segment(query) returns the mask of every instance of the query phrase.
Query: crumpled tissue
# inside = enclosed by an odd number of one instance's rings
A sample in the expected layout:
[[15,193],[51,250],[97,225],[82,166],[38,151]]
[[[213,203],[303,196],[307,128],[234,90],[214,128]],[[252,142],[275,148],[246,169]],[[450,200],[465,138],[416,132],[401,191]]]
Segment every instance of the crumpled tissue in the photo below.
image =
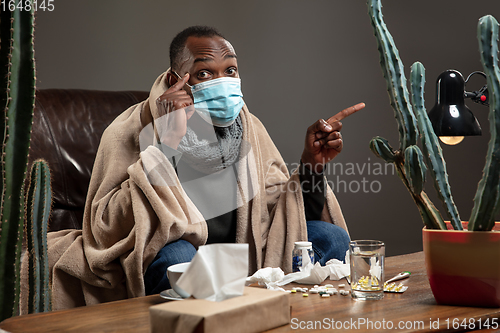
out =
[[375,276],[378,279],[382,278],[381,277],[382,268],[381,267],[380,262],[377,257],[371,257],[370,260],[370,266],[369,273],[371,276]]
[[285,275],[281,268],[275,268],[267,267],[259,270],[251,276],[246,279],[246,284],[258,283],[261,285],[265,285],[268,289],[277,290],[283,290],[282,286],[295,281],[295,282],[303,284],[317,284],[321,283],[329,276],[331,280],[339,280],[344,277],[350,275],[350,269],[348,251],[346,253],[346,263],[336,259],[332,259],[327,262],[325,266],[321,266],[318,262],[313,265],[308,256],[303,256],[303,267],[300,267],[301,271],[292,273]]
[[248,272],[248,244],[211,244],[199,247],[187,270],[183,273],[177,282],[177,285],[195,298],[213,301],[220,301],[234,297],[243,295],[246,279]]

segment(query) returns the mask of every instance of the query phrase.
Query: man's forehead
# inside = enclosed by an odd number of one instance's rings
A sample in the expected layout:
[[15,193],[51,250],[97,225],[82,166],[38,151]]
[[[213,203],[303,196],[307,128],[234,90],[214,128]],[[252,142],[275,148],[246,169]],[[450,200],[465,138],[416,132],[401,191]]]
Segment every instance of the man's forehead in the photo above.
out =
[[191,36],[187,39],[183,56],[182,63],[184,64],[191,61],[195,62],[195,61],[203,59],[212,59],[219,58],[236,57],[235,51],[232,45],[226,40],[218,36],[210,37],[199,37]]

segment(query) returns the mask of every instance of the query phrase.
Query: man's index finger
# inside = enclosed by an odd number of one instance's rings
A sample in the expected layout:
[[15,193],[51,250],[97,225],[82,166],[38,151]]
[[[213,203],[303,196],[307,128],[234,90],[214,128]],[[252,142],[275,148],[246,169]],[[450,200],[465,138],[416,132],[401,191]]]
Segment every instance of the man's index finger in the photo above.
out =
[[181,90],[186,83],[188,82],[189,78],[188,72],[184,77],[178,79],[176,83],[171,86],[168,90],[173,91],[171,92]]
[[365,103],[360,103],[343,110],[328,119],[327,122],[331,124],[332,123],[340,121],[345,118],[362,109],[365,107]]

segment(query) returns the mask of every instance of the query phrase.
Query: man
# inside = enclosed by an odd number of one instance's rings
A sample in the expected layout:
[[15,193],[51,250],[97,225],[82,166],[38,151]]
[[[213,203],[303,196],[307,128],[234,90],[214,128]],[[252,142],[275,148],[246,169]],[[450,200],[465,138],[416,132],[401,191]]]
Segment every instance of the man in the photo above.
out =
[[307,129],[301,167],[290,176],[283,160],[260,121],[249,112],[242,99],[236,54],[231,44],[212,28],[198,26],[189,28],[178,34],[171,44],[171,68],[158,77],[147,100],[128,109],[111,124],[103,135],[95,163],[89,188],[82,231],[53,233],[49,239],[49,255],[53,268],[53,307],[57,309],[161,292],[169,287],[165,272],[170,264],[192,260],[198,246],[208,243],[226,242],[249,243],[250,273],[265,266],[280,266],[288,273],[291,269],[291,254],[295,241],[311,240],[316,253],[316,259],[322,263],[333,257],[343,259],[349,238],[343,217],[335,197],[324,181],[322,167],[342,150],[341,124],[338,120],[364,107],[361,103],[327,120],[319,120]]

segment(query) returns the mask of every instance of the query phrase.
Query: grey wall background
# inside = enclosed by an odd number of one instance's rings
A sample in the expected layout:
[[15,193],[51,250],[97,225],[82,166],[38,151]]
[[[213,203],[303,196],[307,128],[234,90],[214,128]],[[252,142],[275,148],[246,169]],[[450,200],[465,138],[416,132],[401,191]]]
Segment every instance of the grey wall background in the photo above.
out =
[[[371,138],[378,135],[385,137],[397,148],[397,127],[388,99],[385,83],[378,61],[378,53],[364,0],[352,0],[182,1],[136,0],[55,0],[55,11],[37,13],[36,50],[38,88],[76,88],[106,90],[148,90],[158,75],[169,67],[168,46],[174,35],[189,25],[202,24],[215,26],[231,41],[237,52],[245,100],[251,111],[261,119],[287,163],[292,166],[300,160],[306,128],[320,118],[326,118],[353,104],[363,101],[368,107],[343,121],[344,150],[326,172],[336,191],[353,239],[367,238],[385,240],[389,256],[421,250],[421,230],[423,225],[416,207],[399,178],[369,151],[368,144]],[[385,0],[383,9],[386,23],[396,42],[408,76],[411,63],[421,61],[427,69],[426,106],[429,111],[435,102],[435,80],[442,71],[452,68],[467,76],[471,71],[482,70],[479,58],[476,30],[478,18],[489,13],[500,19],[500,0]],[[483,127],[483,137],[467,138],[460,145],[443,147],[455,199],[463,220],[469,219],[478,180],[481,176],[488,139],[487,108],[468,102]],[[468,90],[476,90],[486,82],[477,77],[468,84]],[[427,189],[432,198],[437,198],[429,181]]]

